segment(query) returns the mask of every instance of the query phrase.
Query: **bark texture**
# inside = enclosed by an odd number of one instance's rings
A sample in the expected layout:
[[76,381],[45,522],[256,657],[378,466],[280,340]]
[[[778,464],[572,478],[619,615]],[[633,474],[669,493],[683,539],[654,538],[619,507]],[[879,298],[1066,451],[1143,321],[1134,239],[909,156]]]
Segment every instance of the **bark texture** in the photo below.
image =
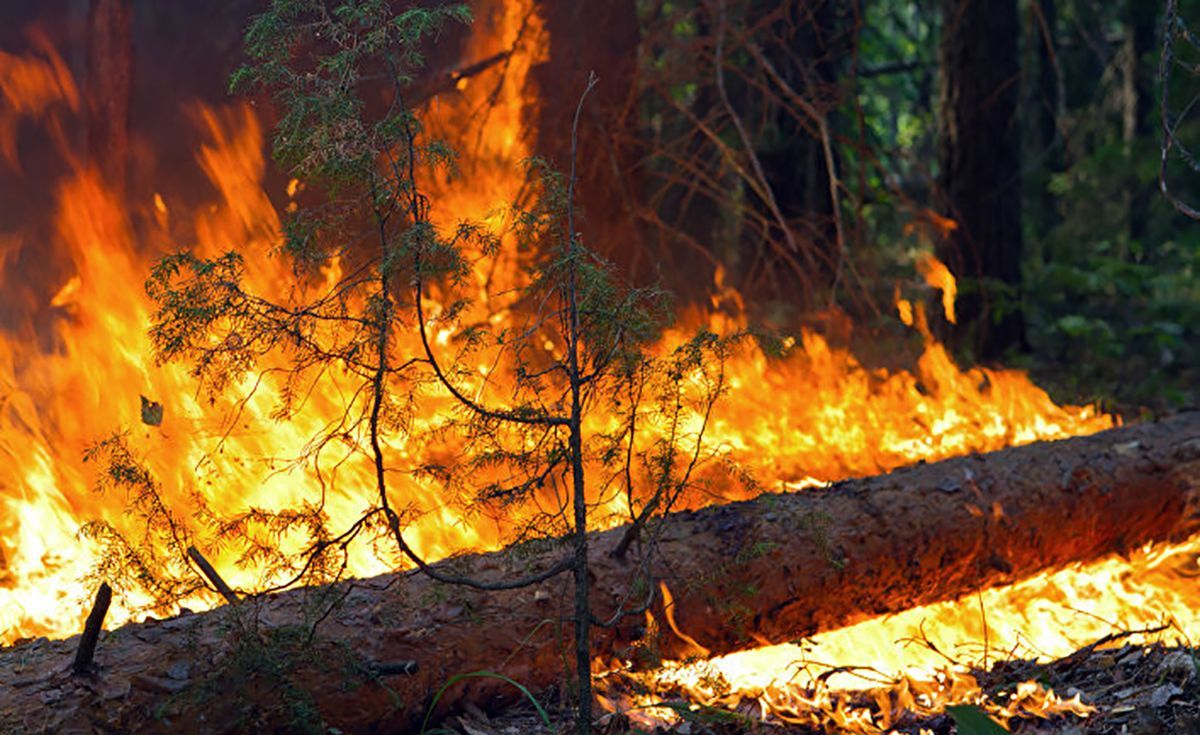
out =
[[[777,495],[672,516],[662,529],[651,564],[654,616],[661,624],[657,635],[647,635],[643,614],[628,615],[622,625],[593,631],[596,655],[627,655],[640,646],[668,658],[695,654],[697,644],[716,654],[766,641],[778,642],[1028,577],[1038,571],[1191,534],[1200,524],[1200,411],[1152,423],[909,468],[868,479],[847,481],[823,490]],[[297,592],[197,615],[129,626],[102,638],[96,657],[98,671],[89,683],[58,674],[74,647],[70,641],[41,641],[0,652],[0,670],[13,673],[0,682],[0,730],[31,733],[44,724],[103,723],[120,732],[295,732],[302,716],[351,733],[404,733],[418,727],[435,692],[457,674],[487,670],[504,674],[539,692],[561,682],[570,666],[572,596],[566,575],[534,588],[492,594],[444,586],[420,576],[399,575]],[[623,562],[608,555],[623,533],[619,528],[592,536],[592,604],[601,620],[620,606],[639,565],[633,553]],[[478,577],[509,576],[543,565],[569,550],[524,548],[442,562]],[[471,678],[450,686],[439,702],[439,713],[470,703],[487,710],[520,698],[514,687],[493,678]],[[306,639],[315,599],[344,595],[344,605],[322,622],[311,644]],[[687,639],[670,632],[657,582],[665,583],[674,597],[673,618]],[[400,674],[410,660],[420,666],[414,675]]]
[[1017,107],[1019,95],[1018,40],[1020,31],[1017,0],[942,0],[942,36],[940,48],[941,89],[939,145],[940,183],[946,202],[946,214],[959,224],[937,254],[963,282],[958,303],[960,332],[955,340],[969,344],[981,359],[995,359],[1010,347],[1024,347],[1024,326],[1019,304],[1022,244],[1020,198],[1020,158]]
[[535,5],[549,32],[549,56],[532,71],[538,87],[539,108],[532,127],[538,131],[535,149],[562,172],[571,168],[572,121],[577,103],[586,86],[590,72],[595,72],[599,81],[583,109],[576,160],[578,201],[585,202],[582,231],[588,245],[618,265],[618,271],[638,281],[653,276],[654,261],[637,247],[632,212],[641,196],[635,144],[637,137],[637,63],[640,38],[635,0],[611,0],[601,3],[569,2],[538,0]]
[[125,190],[133,80],[133,10],[129,0],[92,0],[88,17],[88,89],[87,132],[88,152],[93,162],[105,176],[108,184],[121,194]]
[[[1153,114],[1156,102],[1153,72],[1155,61],[1148,58],[1157,50],[1158,4],[1127,0],[1124,9],[1125,41],[1123,73],[1123,139],[1132,147],[1137,141],[1152,138]],[[1135,182],[1130,187],[1129,199],[1128,232],[1130,239],[1141,242],[1147,235],[1150,217],[1150,202],[1155,193],[1152,188]],[[1138,155],[1133,150],[1130,155]]]

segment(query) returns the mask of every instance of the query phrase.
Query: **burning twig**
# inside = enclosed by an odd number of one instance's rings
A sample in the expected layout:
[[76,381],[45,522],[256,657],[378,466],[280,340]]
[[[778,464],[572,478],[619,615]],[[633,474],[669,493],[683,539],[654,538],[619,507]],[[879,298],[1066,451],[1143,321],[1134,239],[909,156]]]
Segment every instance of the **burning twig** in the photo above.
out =
[[916,644],[924,647],[942,658],[950,665],[956,667],[960,667],[964,665],[954,658],[942,651],[928,636],[925,630],[925,624],[923,620],[918,627],[918,635],[901,638],[897,642],[905,645]]
[[1165,623],[1155,626],[1132,630],[1121,630],[1108,634],[1055,663],[1057,667],[1073,668],[1085,661],[1094,651],[1103,646],[1137,635],[1155,635],[1168,629],[1170,625]]
[[483,73],[499,64],[506,63],[511,55],[511,50],[505,50],[478,61],[447,70],[442,73],[430,76],[430,78],[418,83],[409,95],[411,104],[419,105],[434,97],[456,88],[466,80]]
[[112,594],[111,587],[105,582],[100,585],[91,611],[86,621],[72,669],[75,675],[86,675],[92,668],[92,661],[101,628],[111,602]]
[[[865,681],[885,685],[894,685],[898,683],[897,677],[888,674],[872,666],[820,664],[818,665],[830,667],[815,677],[814,681],[822,686],[828,686],[829,679],[839,674],[851,674]],[[871,674],[875,676],[866,675]]]
[[186,553],[197,565],[205,577],[230,604],[236,604],[241,600],[238,596],[219,575],[215,569],[201,553],[193,546],[189,546]]

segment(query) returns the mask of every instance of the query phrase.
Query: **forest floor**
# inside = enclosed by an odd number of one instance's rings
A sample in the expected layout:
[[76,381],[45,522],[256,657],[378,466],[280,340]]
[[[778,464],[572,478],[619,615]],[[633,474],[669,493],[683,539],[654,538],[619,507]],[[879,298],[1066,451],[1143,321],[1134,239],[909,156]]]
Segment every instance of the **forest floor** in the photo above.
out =
[[[1094,709],[1088,717],[1063,715],[1048,719],[1030,718],[1009,720],[1009,731],[1018,735],[1200,735],[1200,649],[1178,644],[1122,645],[1119,639],[1087,647],[1056,661],[1045,663],[1006,659],[986,670],[971,671],[990,702],[1003,702],[1022,682],[1035,681],[1065,699],[1076,696]],[[121,661],[120,666],[147,672],[133,678],[133,689],[104,674],[81,683],[59,674],[74,642],[40,640],[0,651],[0,691],[7,686],[38,688],[39,708],[14,711],[0,707],[0,734],[95,735],[99,733],[174,732],[209,733],[203,722],[182,723],[166,716],[173,693],[188,684],[189,667],[176,663],[165,676],[151,675],[164,663],[160,660]],[[686,717],[658,725],[632,721],[625,715],[596,712],[601,735],[832,735],[846,732],[909,735],[990,735],[997,730],[960,728],[948,714],[892,713],[893,724],[886,728],[845,729],[829,711],[793,712],[791,716],[808,722],[784,722],[774,717],[761,718],[758,701],[746,700],[733,709],[696,707],[681,696],[666,692],[659,695],[669,709]],[[552,718],[549,728],[527,700],[486,714],[470,704],[426,730],[431,735],[564,735],[573,731],[570,709],[553,689],[538,696]],[[859,722],[875,720],[862,717],[890,699],[868,690],[846,695],[841,712],[853,711]],[[150,710],[137,704],[148,697],[160,703]],[[620,696],[619,685],[608,688],[607,697]],[[336,733],[341,731],[319,727],[302,731]],[[95,716],[102,711],[112,716],[100,721]],[[86,705],[104,702],[100,710]]]
[[[1087,647],[1063,659],[1048,663],[1013,660],[1001,662],[989,670],[972,672],[992,700],[999,701],[1022,682],[1034,680],[1066,697],[1077,695],[1096,710],[1086,718],[1068,715],[1045,719],[1010,719],[1008,728],[1017,735],[1188,735],[1200,733],[1200,648],[1156,644],[1147,646]],[[834,723],[828,714],[814,711],[809,725],[756,717],[757,703],[745,702],[737,710],[695,709],[685,720],[656,726],[635,726],[622,716],[601,717],[605,735],[830,735],[849,731]],[[475,709],[444,721],[439,732],[463,735],[530,735],[572,732],[567,713],[548,729],[531,706],[523,704],[489,716]],[[919,715],[910,713],[884,732],[908,735],[961,735],[969,730],[959,728],[949,714]],[[873,709],[874,698],[869,690],[854,696],[850,703],[856,708]],[[686,709],[686,702],[679,699],[677,711]],[[981,730],[970,730],[971,735],[988,735]]]

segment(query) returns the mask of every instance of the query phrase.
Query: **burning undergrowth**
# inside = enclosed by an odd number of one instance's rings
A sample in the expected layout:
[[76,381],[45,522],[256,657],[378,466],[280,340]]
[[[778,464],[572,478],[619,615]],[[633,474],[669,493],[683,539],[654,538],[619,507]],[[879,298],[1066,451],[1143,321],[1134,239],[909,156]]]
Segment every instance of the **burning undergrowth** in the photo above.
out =
[[[598,732],[616,735],[647,733],[658,735],[829,735],[836,733],[931,735],[1002,732],[981,724],[981,714],[1019,735],[1127,735],[1131,733],[1189,733],[1200,723],[1198,655],[1175,627],[1159,625],[1146,630],[1121,630],[1062,658],[1040,661],[1012,655],[995,656],[988,664],[946,664],[940,675],[890,677],[886,673],[846,666],[817,675],[796,661],[779,680],[751,688],[724,679],[718,664],[699,664],[709,674],[703,680],[672,666],[634,676],[623,674],[605,677],[602,703],[644,701],[598,717]],[[261,729],[287,722],[303,709],[301,700],[273,696],[264,650],[231,656],[228,643],[237,626],[228,620],[213,627],[187,614],[181,618],[132,626],[124,638],[112,638],[104,645],[114,654],[103,678],[91,681],[64,676],[60,662],[73,652],[72,642],[42,639],[0,652],[0,661],[19,691],[35,691],[38,700],[0,711],[0,726],[13,735],[62,730],[84,723],[149,732],[209,732],[207,724],[181,717],[196,700],[205,702],[213,722],[218,721],[212,703],[217,681],[228,681],[231,666],[242,667],[237,692],[223,697]],[[558,709],[554,689],[539,696],[545,708],[537,711],[525,700],[494,709],[470,705],[440,722],[436,731],[467,735],[551,735],[566,728],[569,699]],[[284,651],[286,635],[269,625],[262,634]],[[132,652],[149,639],[159,646],[152,657]],[[344,653],[324,652],[327,661],[340,661]],[[834,675],[854,684],[848,688],[832,681]],[[354,681],[353,667],[348,667],[347,682]]]
[[[887,680],[878,672],[860,671],[861,687],[843,689],[829,686],[824,676],[800,684],[802,664],[796,663],[796,676],[752,692],[735,693],[716,670],[708,682],[709,699],[698,701],[695,686],[674,684],[668,671],[653,694],[640,694],[637,680],[615,686],[627,696],[652,700],[656,704],[610,716],[612,732],[627,727],[645,732],[706,734],[756,733],[786,735],[816,735],[820,733],[903,733],[911,735],[1002,732],[982,723],[981,715],[1014,734],[1115,735],[1119,733],[1192,733],[1200,722],[1200,711],[1195,704],[1200,691],[1196,650],[1186,645],[1178,631],[1161,626],[1147,630],[1116,633],[1058,660],[1046,661],[1013,658],[994,661],[989,668],[955,667],[930,680],[913,679]],[[1146,641],[1139,645],[1121,644],[1129,638]],[[502,733],[504,717],[493,719]]]
[[[717,671],[709,684],[713,689],[707,704],[698,704],[694,686],[669,684],[672,676],[653,694],[637,695],[637,682],[617,686],[631,697],[652,699],[657,705],[610,716],[612,732],[627,727],[655,733],[725,734],[754,732],[781,735],[814,735],[828,733],[902,733],[912,735],[1003,732],[983,724],[982,715],[1011,732],[1026,735],[1115,735],[1119,733],[1192,733],[1200,722],[1200,713],[1195,704],[1200,688],[1196,650],[1183,643],[1179,632],[1160,628],[1115,634],[1055,661],[1040,661],[1013,658],[994,661],[989,668],[955,667],[930,680],[911,679],[884,680],[878,672],[860,671],[861,686],[848,690],[828,686],[826,678],[808,679],[809,684],[799,684],[801,664],[796,663],[797,675],[790,681],[774,683],[758,691],[735,694]],[[495,732],[503,732],[504,717],[494,718]],[[1139,645],[1122,645],[1129,638],[1148,641]]]

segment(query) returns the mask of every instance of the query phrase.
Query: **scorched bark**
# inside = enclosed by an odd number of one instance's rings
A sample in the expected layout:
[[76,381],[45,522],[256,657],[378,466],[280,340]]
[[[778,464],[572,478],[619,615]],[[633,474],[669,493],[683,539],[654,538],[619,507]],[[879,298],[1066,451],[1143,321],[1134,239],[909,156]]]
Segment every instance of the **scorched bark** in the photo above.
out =
[[[663,529],[650,566],[656,598],[651,612],[661,624],[655,637],[646,636],[643,614],[630,615],[615,628],[595,630],[596,655],[620,655],[642,645],[667,658],[697,653],[697,644],[715,654],[767,642],[779,642],[1027,577],[1037,572],[1159,541],[1183,538],[1196,530],[1200,479],[1200,413],[1194,412],[1148,424],[902,469],[882,476],[840,483],[827,489],[776,495],[673,515]],[[254,614],[260,641],[284,646],[278,632],[303,623],[305,604],[317,590],[299,591],[204,614],[136,625],[102,638],[96,658],[99,669],[91,685],[55,673],[74,650],[71,642],[48,642],[0,653],[0,669],[15,672],[0,682],[0,712],[17,719],[74,718],[142,732],[236,732],[250,720],[259,731],[291,731],[298,701],[311,701],[325,724],[352,733],[403,733],[419,725],[434,692],[457,674],[484,670],[502,673],[540,692],[564,679],[571,643],[571,597],[568,577],[523,590],[489,593],[441,585],[417,574],[344,583],[345,605],[323,622],[308,657],[294,657],[276,684],[259,672],[234,678],[228,618]],[[615,611],[638,567],[637,553],[621,561],[609,555],[624,531],[595,533],[592,542],[592,602],[601,620]],[[533,554],[512,550],[444,562],[478,577],[505,577],[555,558],[562,548]],[[475,678],[451,686],[441,700],[441,712],[472,702],[485,709],[517,699],[518,691],[495,679]],[[674,598],[673,618],[688,641],[670,632],[656,583],[665,583]],[[43,705],[48,695],[64,705],[54,714]],[[177,676],[181,660],[190,666],[182,680]]]

